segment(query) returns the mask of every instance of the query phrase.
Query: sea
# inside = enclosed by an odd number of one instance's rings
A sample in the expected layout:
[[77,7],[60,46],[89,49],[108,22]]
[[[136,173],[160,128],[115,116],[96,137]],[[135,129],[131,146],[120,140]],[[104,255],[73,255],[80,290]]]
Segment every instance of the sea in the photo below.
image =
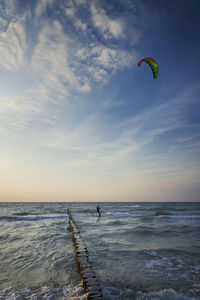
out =
[[[69,207],[73,217],[80,230],[83,239],[89,251],[89,258],[97,279],[102,289],[103,299],[108,300],[128,299],[145,300],[191,300],[200,299],[200,203],[162,203],[120,202],[92,203],[80,202],[50,203],[46,202],[22,203],[8,203],[2,202],[0,206],[0,299],[9,300],[37,299],[54,300],[58,299],[83,300],[87,299],[87,294],[83,289],[77,268],[72,237],[68,222],[67,209]],[[98,216],[96,208],[99,204],[102,216]]]

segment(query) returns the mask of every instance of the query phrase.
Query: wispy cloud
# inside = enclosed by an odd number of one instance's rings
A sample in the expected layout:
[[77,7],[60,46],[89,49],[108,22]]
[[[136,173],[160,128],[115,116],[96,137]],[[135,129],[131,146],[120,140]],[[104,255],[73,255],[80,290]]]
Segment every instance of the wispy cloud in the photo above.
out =
[[0,49],[0,58],[1,56],[0,65],[2,66],[10,71],[12,71],[21,67],[25,67],[26,53],[27,48],[26,39],[26,32],[24,26],[26,16],[24,16],[15,21],[10,22],[6,31],[2,33],[1,32]]
[[[196,110],[200,86],[190,86],[180,89],[180,84],[176,86],[176,79],[171,79],[168,61],[170,53],[160,55],[160,76],[156,82],[150,77],[149,81],[144,83],[145,71],[135,76],[137,65],[138,51],[142,56],[145,51],[158,54],[167,42],[161,36],[158,24],[161,20],[160,11],[165,18],[170,14],[154,7],[150,10],[148,5],[129,0],[111,1],[89,0],[39,0],[35,1],[3,0],[0,3],[0,131],[2,143],[5,147],[5,155],[7,159],[3,169],[15,170],[16,175],[24,160],[18,161],[19,154],[12,149],[17,147],[29,157],[32,152],[32,164],[37,165],[37,170],[31,174],[37,180],[39,172],[47,177],[55,171],[56,184],[65,189],[65,178],[72,180],[74,186],[71,191],[76,190],[77,182],[85,190],[85,182],[90,192],[92,181],[97,189],[105,190],[105,194],[111,190],[110,194],[126,193],[131,196],[133,185],[138,194],[147,187],[150,192],[155,190],[158,181],[162,188],[166,186],[182,186],[188,180],[191,185],[199,179],[198,163],[199,155],[199,121]],[[153,28],[152,36],[147,36],[145,31]],[[8,162],[16,153],[15,164]],[[38,152],[39,159],[37,164],[34,152]],[[24,167],[24,178],[26,178],[26,167]],[[45,166],[47,172],[43,170],[43,159]],[[60,172],[62,172],[64,179],[60,179]],[[179,67],[177,63],[176,69],[177,75]],[[59,180],[63,180],[63,184],[59,185]],[[194,78],[192,71],[189,75]],[[184,79],[180,73],[180,80]]]
[[[109,131],[101,123],[105,111],[102,109],[96,114],[81,122],[79,126],[69,130],[58,129],[53,133],[44,142],[44,146],[57,149],[57,151],[66,151],[67,155],[67,159],[63,164],[69,168],[88,168],[92,167],[99,168],[114,174],[119,172],[125,176],[133,176],[135,174],[143,174],[143,176],[159,176],[173,179],[182,174],[182,177],[187,177],[194,172],[197,175],[196,159],[198,155],[197,150],[199,138],[199,126],[196,126],[196,135],[194,135],[194,128],[192,128],[193,135],[191,137],[187,122],[184,115],[185,107],[191,100],[191,95],[196,91],[197,87],[185,89],[185,91],[165,102],[155,106],[125,121],[109,124]],[[179,138],[181,133],[182,139],[177,139],[177,129]],[[168,144],[165,144],[166,138]],[[168,134],[171,136],[167,139]]]
[[37,18],[41,17],[44,12],[45,12],[47,8],[53,5],[54,1],[55,0],[39,0],[36,5],[35,10],[35,14],[36,18]]
[[[29,16],[29,23],[32,17],[30,11],[21,16],[16,17],[9,25],[7,29],[2,33],[0,45],[1,65],[11,71],[20,67],[28,68],[36,74],[38,69],[41,76],[43,75],[46,85],[53,88],[57,85],[56,92],[59,90],[61,95],[66,95],[66,86],[69,85],[69,88],[82,92],[87,92],[91,90],[91,84],[96,81],[104,83],[108,82],[113,73],[129,66],[135,62],[135,53],[128,53],[124,48],[118,49],[115,47],[106,46],[96,40],[92,41],[92,33],[87,28],[86,20],[82,20],[74,16],[73,23],[76,28],[81,29],[86,33],[86,38],[88,42],[86,47],[85,39],[77,41],[76,37],[73,43],[71,34],[67,34],[58,20],[46,20],[44,23],[39,21],[46,9],[56,4],[53,0],[41,0],[37,2],[35,10],[35,17],[38,19],[36,24],[32,18],[32,31],[35,31],[34,35],[39,35],[34,41],[38,44],[32,45],[27,44],[27,40],[29,36],[26,26],[26,21]],[[96,8],[92,4],[92,19],[94,15],[104,14],[106,30],[116,38],[123,34],[123,27],[120,22],[110,20],[103,12],[103,7]],[[69,2],[64,12],[71,10],[70,14],[73,18],[78,5],[87,4],[82,1],[78,1],[75,6],[73,2]],[[12,11],[8,4],[5,4],[7,8],[8,12]],[[16,7],[12,3],[12,10]],[[31,59],[28,62],[27,58]],[[32,53],[30,57],[29,53]]]
[[10,22],[15,16],[16,12],[17,0],[2,0],[0,4],[0,33],[5,31],[7,27]]
[[75,87],[76,85],[76,80],[73,73],[70,69],[68,62],[68,55],[67,38],[63,32],[60,24],[58,21],[54,21],[54,22],[50,24],[45,24],[41,29],[38,38],[38,42],[36,46],[32,55],[31,62],[32,69],[36,72],[40,78],[40,82],[42,86],[43,90],[43,94],[47,93],[47,97],[53,97],[57,94],[61,99],[67,95],[67,90],[64,83],[68,83],[70,86]]
[[[56,16],[53,18],[44,17],[47,10],[53,10],[56,2],[52,0],[38,0],[33,11],[31,11],[31,7],[27,6],[27,10],[18,14],[18,2],[13,0],[2,2],[0,7],[3,12],[2,24],[5,25],[1,34],[0,45],[0,67],[4,73],[3,77],[4,87],[7,79],[7,89],[1,95],[2,109],[12,112],[15,108],[16,113],[25,113],[31,110],[34,114],[38,113],[38,119],[40,114],[49,103],[57,103],[66,102],[75,93],[85,94],[92,91],[96,84],[107,84],[115,73],[134,64],[136,59],[136,55],[134,51],[130,52],[122,47],[118,48],[114,45],[107,45],[96,39],[95,39],[90,26],[95,26],[105,37],[111,35],[116,42],[119,38],[124,38],[123,25],[121,21],[107,16],[105,10],[101,7],[100,3],[92,4],[88,7],[87,1],[71,1],[64,3],[59,12],[65,18],[71,18],[71,26],[78,30],[82,30],[85,35],[81,38],[77,39],[76,35],[73,35]],[[80,11],[84,9],[91,14],[89,18],[81,17]],[[105,27],[101,27],[98,18],[103,18]]]
[[123,30],[123,26],[122,22],[119,21],[121,20],[116,20],[112,18],[108,17],[105,11],[102,7],[98,7],[93,3],[91,3],[91,11],[93,23],[94,25],[99,31],[103,36],[106,39],[113,38],[123,38],[124,34]]
[[91,44],[86,47],[81,48],[77,49],[76,57],[75,57],[78,64],[78,69],[82,69],[85,74],[87,74],[91,82],[107,83],[113,75],[118,71],[131,66],[135,63],[136,59],[135,53],[130,53],[125,50],[115,49],[109,48],[97,43],[95,44]]

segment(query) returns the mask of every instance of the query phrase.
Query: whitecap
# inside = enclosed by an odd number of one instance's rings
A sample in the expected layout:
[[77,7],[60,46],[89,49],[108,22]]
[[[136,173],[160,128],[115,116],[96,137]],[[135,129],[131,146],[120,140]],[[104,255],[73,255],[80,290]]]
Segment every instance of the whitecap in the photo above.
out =
[[74,286],[70,285],[61,287],[45,286],[34,288],[29,287],[22,289],[10,288],[2,290],[0,290],[0,299],[7,300],[12,300],[25,299],[36,300],[45,299],[64,300],[66,299],[71,300],[86,300],[87,298],[87,294],[84,290],[81,284],[76,285],[78,286]]
[[139,205],[128,205],[123,207],[130,208],[139,208],[141,206]]

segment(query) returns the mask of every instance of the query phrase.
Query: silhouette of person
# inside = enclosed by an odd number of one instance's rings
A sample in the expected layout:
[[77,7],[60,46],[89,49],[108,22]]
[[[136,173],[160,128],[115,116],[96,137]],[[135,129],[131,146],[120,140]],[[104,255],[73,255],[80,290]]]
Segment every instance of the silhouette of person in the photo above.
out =
[[100,207],[97,205],[97,211],[99,215],[100,218],[101,216]]

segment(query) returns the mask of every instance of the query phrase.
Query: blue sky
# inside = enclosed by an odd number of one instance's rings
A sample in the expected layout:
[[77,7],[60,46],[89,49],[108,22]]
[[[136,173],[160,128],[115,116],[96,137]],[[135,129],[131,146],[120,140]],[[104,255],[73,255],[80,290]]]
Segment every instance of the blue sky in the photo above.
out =
[[[0,5],[0,201],[200,201],[200,99],[199,62],[200,45],[199,32],[200,25],[199,14],[200,5],[199,0],[175,1],[90,0],[1,0]],[[155,81],[148,65],[144,63],[138,68],[137,63],[142,57],[153,57],[159,65],[159,75]]]

